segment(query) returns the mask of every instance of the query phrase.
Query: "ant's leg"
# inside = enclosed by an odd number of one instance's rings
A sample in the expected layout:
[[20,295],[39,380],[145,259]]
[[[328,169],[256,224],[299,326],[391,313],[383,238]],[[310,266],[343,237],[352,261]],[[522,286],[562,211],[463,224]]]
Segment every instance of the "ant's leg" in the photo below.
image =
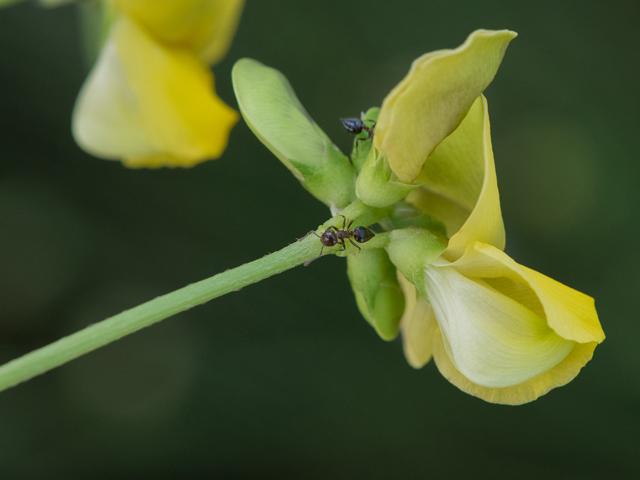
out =
[[367,133],[368,135],[366,139],[367,140],[372,139],[374,135],[374,131],[375,127],[363,127]]
[[319,235],[314,231],[310,231],[304,236],[297,240],[298,242],[301,241],[310,235],[313,234],[320,238],[321,238],[321,235]]
[[351,226],[354,222],[354,220],[352,220],[347,227],[347,231],[349,231]]
[[338,251],[342,251],[340,252],[345,251],[346,251],[346,246],[343,238],[341,242],[342,248],[343,249]]
[[335,216],[340,216],[344,219],[343,224],[343,225],[342,229],[344,230],[346,223],[346,217],[344,215],[340,214],[339,214]]
[[354,247],[355,245],[356,249],[357,247],[359,251],[361,251],[361,247],[360,247],[355,243],[353,241],[350,237],[349,240]]

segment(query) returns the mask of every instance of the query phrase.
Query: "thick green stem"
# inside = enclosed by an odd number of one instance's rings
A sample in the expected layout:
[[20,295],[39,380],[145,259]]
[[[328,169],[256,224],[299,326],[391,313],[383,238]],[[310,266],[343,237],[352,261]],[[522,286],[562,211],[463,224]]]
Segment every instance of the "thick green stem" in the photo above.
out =
[[[292,244],[279,251],[257,260],[170,293],[109,318],[12,361],[0,367],[0,391],[7,389],[145,327],[183,311],[244,287],[309,261],[318,255],[321,245],[318,237],[310,236],[303,240]],[[343,211],[347,218],[373,223],[381,219],[385,212],[367,207],[360,202],[355,202]],[[363,248],[383,248],[388,242],[388,234],[380,234],[367,243],[362,245]],[[331,225],[338,225],[342,219],[335,217],[324,224],[325,228]]]

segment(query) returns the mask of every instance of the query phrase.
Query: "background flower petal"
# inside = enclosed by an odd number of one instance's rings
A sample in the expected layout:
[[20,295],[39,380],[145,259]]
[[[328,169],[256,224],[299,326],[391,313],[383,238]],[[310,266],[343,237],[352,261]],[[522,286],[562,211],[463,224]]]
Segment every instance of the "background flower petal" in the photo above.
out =
[[230,130],[237,121],[239,115],[215,95],[212,74],[195,55],[184,49],[165,47],[157,43],[128,18],[121,18],[113,27],[111,36],[97,63],[81,91],[74,111],[73,126],[74,136],[81,147],[99,157],[116,159],[123,158],[137,166],[159,166],[191,166],[207,159],[219,157],[226,147]]
[[146,137],[141,125],[138,101],[134,92],[128,82],[124,67],[112,36],[104,47],[96,63],[79,93],[74,109],[72,120],[72,131],[75,140],[82,149],[91,154],[101,158],[118,160],[126,155],[139,156],[152,155],[158,152]]
[[524,306],[480,281],[475,281],[464,276],[450,266],[427,266],[425,270],[425,286],[439,325],[449,357],[459,371],[473,382],[486,387],[504,387],[516,385],[535,377],[557,365],[572,350],[574,342],[563,338],[550,329],[545,320]]
[[540,273],[518,264],[502,251],[481,242],[477,242],[469,246],[464,256],[452,265],[456,270],[466,276],[472,277],[493,278],[505,277],[526,286],[534,292],[543,308],[548,324],[559,336],[582,343],[593,342],[602,342],[605,337],[596,312],[593,298],[564,285]]
[[414,61],[408,74],[390,93],[383,102],[376,127],[374,142],[377,148],[386,154],[393,172],[404,182],[412,182],[419,174],[427,158],[442,141],[457,128],[476,99],[494,78],[508,44],[518,34],[507,30],[497,31],[477,30],[470,35],[463,45],[453,50],[442,50],[426,54]]
[[213,64],[219,61],[226,53],[237,28],[245,0],[112,0],[117,8],[132,18],[152,34],[157,40],[170,46],[190,49],[200,57],[205,63]]
[[511,405],[519,405],[533,401],[553,389],[567,384],[577,376],[583,366],[591,359],[597,343],[593,342],[584,344],[575,343],[570,353],[559,363],[549,370],[529,380],[519,384],[502,388],[492,388],[479,385],[466,378],[453,364],[446,351],[439,329],[434,336],[433,354],[436,365],[441,374],[455,386],[467,393],[492,403]]
[[149,141],[160,153],[178,158],[184,158],[190,167],[194,162],[219,157],[226,147],[230,130],[238,119],[238,114],[215,96],[212,73],[190,51],[178,48],[167,48],[155,42],[131,21],[124,17],[115,27],[115,42],[125,70],[128,82],[136,96],[141,124]]

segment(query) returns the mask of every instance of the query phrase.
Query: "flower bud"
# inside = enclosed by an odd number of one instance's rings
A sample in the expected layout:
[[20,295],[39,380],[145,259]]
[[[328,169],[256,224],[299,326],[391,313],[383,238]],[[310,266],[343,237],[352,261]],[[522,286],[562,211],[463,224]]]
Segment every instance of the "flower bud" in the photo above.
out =
[[395,230],[390,233],[390,242],[386,249],[393,264],[398,268],[405,278],[414,284],[424,298],[428,300],[424,283],[425,267],[433,263],[447,247],[447,239],[443,234],[418,227],[410,227],[405,229]]
[[399,323],[403,313],[405,304],[404,296],[396,276],[396,269],[391,262],[387,253],[382,249],[370,249],[347,257],[347,271],[355,296],[358,307],[364,318],[371,324],[382,339],[387,340],[392,340],[398,335]]
[[265,146],[275,154],[311,194],[330,207],[343,208],[355,200],[354,181],[355,173],[347,157],[342,154],[304,109],[286,78],[278,71],[252,59],[244,58],[235,63],[232,74],[234,88],[241,112],[249,127]]

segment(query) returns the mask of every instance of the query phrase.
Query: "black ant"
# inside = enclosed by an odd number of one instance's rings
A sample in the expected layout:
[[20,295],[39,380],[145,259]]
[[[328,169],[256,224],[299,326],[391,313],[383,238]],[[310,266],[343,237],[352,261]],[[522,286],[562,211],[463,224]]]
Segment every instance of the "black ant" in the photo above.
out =
[[[359,135],[363,130],[368,133],[366,138],[358,138],[356,142],[360,140],[367,140],[373,138],[375,127],[377,122],[371,120],[367,120],[363,121],[357,118],[344,118],[340,120],[344,128],[350,133],[354,135]],[[369,127],[364,122],[369,121],[373,122],[373,125]]]
[[312,233],[321,239],[322,246],[320,253],[317,257],[304,263],[304,266],[308,266],[314,260],[321,257],[324,247],[331,247],[341,243],[343,249],[338,251],[346,251],[345,240],[349,240],[360,252],[361,249],[352,239],[359,243],[364,243],[372,239],[376,234],[363,226],[359,226],[352,230],[350,228],[354,221],[353,219],[346,227],[347,218],[343,215],[338,215],[344,218],[342,230],[332,225],[327,228],[322,235],[319,235],[313,230],[297,241],[300,241]]

